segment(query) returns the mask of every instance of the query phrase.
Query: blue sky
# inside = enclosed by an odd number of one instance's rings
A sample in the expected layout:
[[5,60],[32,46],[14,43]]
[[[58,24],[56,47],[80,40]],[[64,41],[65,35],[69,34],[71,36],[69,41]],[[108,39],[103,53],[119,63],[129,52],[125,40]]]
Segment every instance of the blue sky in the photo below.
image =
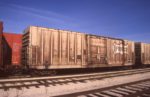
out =
[[75,31],[84,33],[88,33],[96,35],[106,36],[125,39],[150,43],[150,0],[0,0],[0,18],[4,23],[4,32],[22,33],[25,28],[31,25],[48,27],[51,28],[61,29]]

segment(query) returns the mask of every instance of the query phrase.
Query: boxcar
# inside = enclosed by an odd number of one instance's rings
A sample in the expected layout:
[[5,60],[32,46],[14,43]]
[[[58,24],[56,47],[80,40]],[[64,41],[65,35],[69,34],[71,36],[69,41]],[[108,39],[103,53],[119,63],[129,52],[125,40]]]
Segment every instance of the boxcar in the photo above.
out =
[[6,54],[5,55],[9,56],[9,58],[5,57],[6,58],[8,58],[4,60],[6,61],[5,65],[10,65],[16,67],[22,66],[21,65],[21,56],[22,42],[22,34],[7,33],[5,33],[7,32],[3,33],[4,39],[6,41],[5,45],[7,45],[5,48]]
[[88,41],[89,47],[88,45],[89,50],[88,55],[88,60],[90,64],[95,65],[97,66],[95,67],[105,67],[120,66],[124,66],[133,65],[135,62],[134,55],[135,57],[134,50],[134,42],[126,40],[112,38],[104,37],[89,35],[89,37],[90,37]]
[[134,44],[136,45],[135,46],[136,60],[136,64],[140,64],[139,65],[141,64],[146,65],[150,64],[150,44],[138,42]]
[[37,27],[32,26],[27,29],[26,29],[24,34],[23,37],[23,56],[22,61],[25,66],[27,64],[30,68],[34,68],[41,69],[45,68],[45,64],[48,64],[50,68],[77,68],[84,67],[86,64],[87,56],[86,39],[86,35],[81,33],[67,31],[51,29],[39,27]]
[[46,28],[42,27],[31,26],[25,30],[23,36],[22,60],[23,65],[33,69],[43,69],[47,68],[51,69],[70,68],[84,68],[103,67],[124,66],[134,65],[135,61],[134,46],[134,42],[126,40],[112,38],[99,36],[92,35],[75,32],[69,31],[59,30]]

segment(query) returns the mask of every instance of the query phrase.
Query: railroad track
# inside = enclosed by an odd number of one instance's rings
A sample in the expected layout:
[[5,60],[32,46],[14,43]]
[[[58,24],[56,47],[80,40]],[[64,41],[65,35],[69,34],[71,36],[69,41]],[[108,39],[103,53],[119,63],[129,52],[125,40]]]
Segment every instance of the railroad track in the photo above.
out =
[[56,97],[150,97],[150,78],[149,80],[145,80],[131,83],[127,84],[120,85],[106,88],[93,90],[89,91],[82,92],[65,95],[61,95]]
[[101,73],[85,74],[76,75],[62,76],[46,77],[41,77],[27,78],[11,79],[1,79],[0,82],[0,89],[3,89],[7,91],[7,90],[11,88],[15,88],[20,89],[24,87],[26,88],[30,88],[32,86],[38,87],[40,86],[44,86],[49,87],[47,86],[52,85],[54,86],[60,84],[58,85],[62,84],[75,83],[81,82],[79,83],[85,83],[90,80],[90,81],[99,80],[107,78],[122,76],[132,75],[135,74],[139,74],[143,73],[150,72],[150,68],[146,68],[142,69],[137,69],[131,70],[117,71]]

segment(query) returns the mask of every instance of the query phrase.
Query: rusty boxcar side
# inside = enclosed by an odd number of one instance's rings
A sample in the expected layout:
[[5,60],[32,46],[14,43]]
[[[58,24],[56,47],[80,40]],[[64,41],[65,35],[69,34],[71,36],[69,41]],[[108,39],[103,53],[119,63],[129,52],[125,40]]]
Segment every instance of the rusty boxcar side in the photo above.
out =
[[123,52],[123,48],[124,44],[123,46],[123,40],[117,39],[113,39],[109,38],[107,41],[107,56],[108,64],[111,66],[123,66],[124,65],[123,62],[124,62],[123,58],[124,54]]
[[120,66],[124,66],[133,65],[135,61],[134,56],[135,56],[134,53],[134,42],[132,41],[125,40],[113,38],[107,37],[98,36],[92,35],[88,35],[87,40],[88,48],[87,46],[88,50],[88,67],[107,67]]
[[125,66],[132,65],[134,64],[134,42],[120,39],[111,38],[105,37],[86,34],[75,32],[60,30],[46,28],[42,27],[30,26],[29,28],[24,31],[23,40],[23,46],[22,53],[23,55],[22,62],[25,66],[29,66],[30,68],[39,69],[45,69],[47,64],[50,69],[68,68],[72,68],[101,67]]
[[126,66],[133,65],[135,64],[135,60],[134,47],[134,42],[132,41],[124,40],[120,39],[108,38],[107,41],[107,61],[109,66]]
[[6,53],[7,51],[8,55],[10,55],[11,59],[6,60],[6,61],[10,61],[11,62],[10,65],[15,66],[20,66],[21,64],[21,56],[22,42],[22,34],[7,33],[5,31],[3,34],[4,38],[8,45],[9,46],[6,48],[10,48],[9,53],[7,49]]
[[41,27],[30,26],[26,31],[25,29],[25,33],[23,36],[23,59],[22,61],[24,65],[28,65],[31,68],[36,68],[41,69],[45,68],[45,64],[49,64],[49,68],[78,68],[83,67],[86,65],[86,61],[87,55],[86,57],[87,52],[86,43],[85,44],[86,40],[85,34],[74,32],[67,31],[61,30],[50,29]]
[[88,48],[87,46],[88,50],[88,56],[87,54],[88,58],[88,67],[105,67],[109,66],[107,64],[107,41],[108,39],[104,37],[97,36],[91,35],[87,35],[87,40]]
[[144,65],[150,64],[150,44],[138,42],[136,43],[135,44],[136,49],[135,47],[136,58],[136,64],[146,64]]

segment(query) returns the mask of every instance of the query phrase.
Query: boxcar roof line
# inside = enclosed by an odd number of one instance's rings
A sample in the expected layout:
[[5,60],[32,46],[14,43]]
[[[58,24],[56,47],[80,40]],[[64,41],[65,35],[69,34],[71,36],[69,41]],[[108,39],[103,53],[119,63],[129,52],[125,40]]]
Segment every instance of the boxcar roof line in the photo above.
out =
[[[100,37],[112,39],[119,40],[128,40],[126,39],[117,38],[106,36],[97,35],[93,34],[90,34],[82,32],[78,32],[69,30],[63,30],[59,29],[51,28],[40,26],[30,26],[32,25],[29,26],[23,31],[26,32],[28,31],[25,31],[30,29],[30,27],[35,27],[48,29],[55,30],[66,31],[74,33],[80,33],[92,36]],[[129,40],[127,41],[131,41],[133,40]]]

